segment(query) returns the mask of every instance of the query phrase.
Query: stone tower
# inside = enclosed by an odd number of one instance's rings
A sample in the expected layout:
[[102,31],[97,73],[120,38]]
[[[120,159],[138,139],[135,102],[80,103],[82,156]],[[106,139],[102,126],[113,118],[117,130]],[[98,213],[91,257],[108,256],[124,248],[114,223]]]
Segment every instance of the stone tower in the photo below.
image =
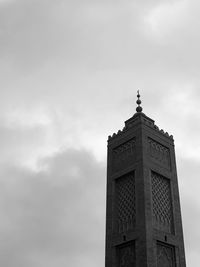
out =
[[138,96],[136,112],[131,118],[126,121],[123,130],[108,138],[107,192],[106,233],[106,250],[105,267],[186,267],[182,226],[180,205],[175,158],[174,143],[173,137],[161,130],[155,125],[153,120],[145,115],[142,111],[140,96],[138,91]]

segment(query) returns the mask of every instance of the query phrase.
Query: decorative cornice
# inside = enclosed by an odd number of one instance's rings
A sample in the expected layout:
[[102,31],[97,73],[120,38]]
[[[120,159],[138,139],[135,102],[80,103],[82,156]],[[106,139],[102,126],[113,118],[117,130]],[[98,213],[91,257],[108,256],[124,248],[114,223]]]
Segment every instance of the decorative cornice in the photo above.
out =
[[117,137],[130,130],[131,128],[139,123],[142,123],[151,128],[157,131],[166,137],[167,137],[173,140],[173,135],[169,135],[169,133],[164,131],[163,129],[159,129],[159,128],[156,124],[155,126],[154,120],[153,120],[145,115],[145,114],[141,112],[142,113],[135,113],[131,118],[126,121],[125,122],[125,126],[121,131],[120,129],[117,133],[113,133],[113,134],[108,136],[108,141]]

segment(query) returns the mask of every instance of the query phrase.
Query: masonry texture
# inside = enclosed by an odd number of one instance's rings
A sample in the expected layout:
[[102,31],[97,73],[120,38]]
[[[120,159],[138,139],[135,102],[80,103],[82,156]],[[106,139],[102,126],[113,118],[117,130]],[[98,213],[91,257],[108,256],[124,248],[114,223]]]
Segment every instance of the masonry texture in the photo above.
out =
[[179,196],[173,137],[158,128],[152,119],[148,117],[138,109],[138,111],[133,117],[126,121],[124,129],[111,137],[108,138],[107,188],[106,240],[106,248],[105,267],[186,267],[181,217]]

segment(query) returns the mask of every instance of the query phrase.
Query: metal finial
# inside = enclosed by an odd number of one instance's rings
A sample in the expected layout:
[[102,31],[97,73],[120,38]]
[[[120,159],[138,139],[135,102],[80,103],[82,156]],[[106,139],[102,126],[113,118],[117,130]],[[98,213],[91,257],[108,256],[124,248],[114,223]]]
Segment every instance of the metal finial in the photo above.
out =
[[138,98],[136,102],[138,105],[136,109],[137,112],[142,112],[142,107],[140,105],[141,103],[139,89],[137,92],[137,98]]

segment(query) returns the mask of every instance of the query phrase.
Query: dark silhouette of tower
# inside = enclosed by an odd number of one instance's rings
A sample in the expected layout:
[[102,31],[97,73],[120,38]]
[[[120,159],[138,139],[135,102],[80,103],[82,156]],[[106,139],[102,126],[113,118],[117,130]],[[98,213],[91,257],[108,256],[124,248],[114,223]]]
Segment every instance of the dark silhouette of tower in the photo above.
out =
[[155,125],[153,120],[145,115],[142,111],[140,96],[138,90],[138,96],[136,113],[129,119],[125,123],[124,129],[111,137],[110,135],[108,139],[107,191],[106,235],[106,250],[105,267],[186,267],[182,226],[175,157],[174,144],[173,137],[161,130]]

